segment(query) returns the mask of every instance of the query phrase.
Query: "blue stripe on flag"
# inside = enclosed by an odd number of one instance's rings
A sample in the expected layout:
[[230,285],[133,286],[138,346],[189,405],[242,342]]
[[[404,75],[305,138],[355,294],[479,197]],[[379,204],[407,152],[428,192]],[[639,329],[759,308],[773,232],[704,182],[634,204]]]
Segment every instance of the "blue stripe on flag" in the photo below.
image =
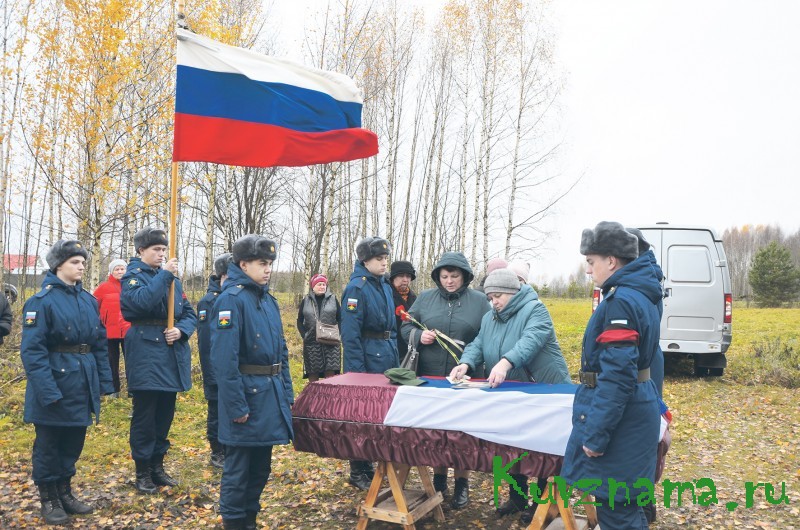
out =
[[[574,394],[579,386],[575,384],[550,384],[536,383],[536,384],[511,381],[506,381],[496,388],[483,388],[479,390],[490,392],[496,392],[511,391],[522,392],[530,394]],[[433,387],[436,388],[445,388],[449,389],[452,385],[445,379],[419,377],[429,383],[417,388]]]
[[241,74],[214,72],[178,64],[177,71],[176,112],[200,116],[224,118],[279,126],[302,132],[322,132],[341,129],[361,127],[362,104],[358,103],[337,101],[328,94],[291,85],[252,80]]

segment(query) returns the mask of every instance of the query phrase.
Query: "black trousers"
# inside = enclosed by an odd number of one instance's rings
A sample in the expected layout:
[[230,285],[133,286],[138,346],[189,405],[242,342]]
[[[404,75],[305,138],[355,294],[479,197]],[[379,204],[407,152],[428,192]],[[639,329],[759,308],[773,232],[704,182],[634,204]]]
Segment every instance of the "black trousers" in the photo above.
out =
[[64,427],[35,424],[35,438],[32,451],[32,476],[34,483],[39,484],[70,478],[76,474],[75,464],[81,455],[84,444],[87,427]]
[[218,442],[218,400],[209,400],[207,410],[207,426],[206,424],[207,439],[211,442]]
[[237,519],[244,518],[247,512],[256,512],[260,511],[259,499],[271,473],[271,466],[272,446],[240,447],[226,445],[225,459],[220,488],[220,512],[224,519]]
[[130,428],[130,443],[132,458],[136,461],[146,461],[156,456],[160,456],[166,453],[170,447],[170,443],[167,437],[174,417],[176,398],[176,392],[148,391],[134,391],[133,396],[133,411]]
[[119,369],[120,353],[124,354],[124,339],[108,339],[108,354],[112,375],[112,379],[115,392],[120,393],[120,373]]

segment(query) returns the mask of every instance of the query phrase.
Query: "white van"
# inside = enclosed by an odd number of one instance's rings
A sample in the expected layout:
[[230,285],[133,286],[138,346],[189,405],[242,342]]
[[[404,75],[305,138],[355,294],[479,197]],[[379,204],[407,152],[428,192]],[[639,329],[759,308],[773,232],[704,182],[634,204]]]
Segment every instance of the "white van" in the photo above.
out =
[[[682,355],[694,360],[695,374],[703,376],[709,375],[721,376],[727,364],[726,352],[732,341],[732,293],[729,269],[721,240],[711,228],[663,223],[639,227],[646,240],[652,245],[656,258],[664,273],[664,309],[661,325],[660,344],[665,355]],[[595,304],[599,302],[597,290]]]

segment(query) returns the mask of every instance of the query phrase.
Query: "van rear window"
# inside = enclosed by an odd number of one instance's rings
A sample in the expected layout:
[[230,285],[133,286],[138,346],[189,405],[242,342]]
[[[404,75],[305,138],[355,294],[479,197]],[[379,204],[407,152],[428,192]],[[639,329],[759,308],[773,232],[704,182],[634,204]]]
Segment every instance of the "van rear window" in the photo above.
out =
[[710,254],[707,247],[703,246],[686,246],[676,245],[669,248],[668,271],[667,273],[671,281],[675,283],[711,283],[713,278],[712,273],[712,263]]

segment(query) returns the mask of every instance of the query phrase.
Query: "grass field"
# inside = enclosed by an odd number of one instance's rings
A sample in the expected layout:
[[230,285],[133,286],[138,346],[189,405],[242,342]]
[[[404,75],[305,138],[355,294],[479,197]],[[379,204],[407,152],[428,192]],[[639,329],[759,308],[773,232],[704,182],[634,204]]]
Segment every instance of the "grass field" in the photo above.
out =
[[[749,528],[800,529],[800,403],[798,350],[800,309],[761,310],[736,307],[734,313],[734,342],[729,352],[729,366],[723,378],[693,378],[690,363],[668,361],[665,399],[674,412],[673,437],[665,478],[679,483],[708,477],[716,484],[717,503],[707,507],[693,505],[685,495],[681,506],[663,507],[663,489],[656,488],[660,517],[653,529],[692,528]],[[133,463],[129,458],[128,435],[130,399],[104,400],[101,425],[90,428],[75,482],[76,489],[98,507],[94,515],[73,519],[72,528],[125,528],[145,530],[161,528],[211,528],[218,523],[219,473],[209,467],[205,431],[205,407],[197,366],[194,389],[179,396],[178,408],[170,437],[173,444],[166,466],[181,482],[182,486],[155,496],[139,496],[132,487]],[[356,522],[355,511],[363,496],[346,484],[347,463],[298,452],[288,446],[275,449],[273,475],[262,498],[264,510],[258,522],[265,528],[353,528]],[[14,380],[20,374],[18,353],[6,347],[0,365],[0,528],[39,528],[38,503],[30,477],[30,452],[34,428],[22,422],[25,380]],[[481,473],[472,475],[470,507],[457,512],[446,510],[447,523],[423,522],[417,528],[519,528],[514,518],[497,519],[493,514],[491,476]],[[582,333],[590,312],[589,300],[547,300],[573,380],[577,374]],[[296,313],[287,296],[281,298],[296,393],[303,389],[300,339],[293,324]],[[787,504],[771,505],[762,488],[753,496],[753,506],[745,507],[746,482],[769,482],[777,488],[773,497],[779,497],[784,482]],[[741,506],[729,513],[725,504],[737,501]],[[370,528],[387,529],[398,526],[370,523]]]

